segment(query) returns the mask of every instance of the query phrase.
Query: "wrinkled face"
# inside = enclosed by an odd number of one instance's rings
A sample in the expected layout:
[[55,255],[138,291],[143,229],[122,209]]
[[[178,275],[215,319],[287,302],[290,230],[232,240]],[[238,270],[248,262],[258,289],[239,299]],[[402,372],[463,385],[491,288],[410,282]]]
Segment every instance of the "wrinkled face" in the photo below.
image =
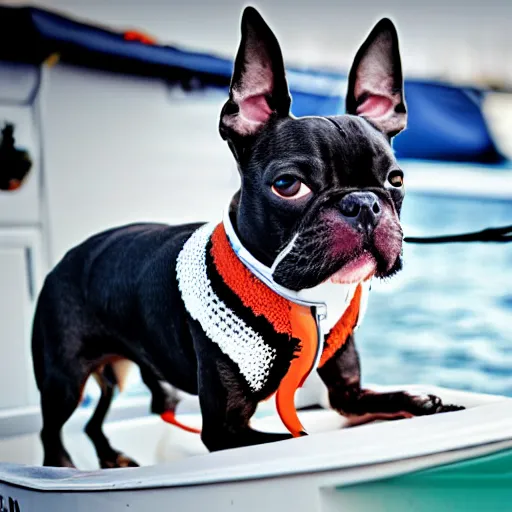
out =
[[389,277],[401,268],[402,233],[399,218],[404,193],[403,176],[391,149],[391,139],[406,126],[406,109],[402,91],[403,83],[396,30],[389,20],[380,20],[358,52],[349,75],[346,103],[347,116],[293,118],[289,113],[290,101],[282,57],[276,38],[258,13],[247,7],[242,18],[242,39],[235,63],[229,98],[221,113],[219,130],[235,156],[243,183],[232,204],[232,220],[242,242],[253,255],[272,269],[273,278],[278,284],[293,290],[310,288],[329,280],[341,283],[359,282],[371,276]]
[[277,121],[260,135],[242,167],[242,192],[238,203],[236,223],[242,241],[253,254],[269,266],[273,264],[273,276],[277,283],[294,290],[312,287],[328,279],[344,283],[360,281],[373,274],[379,277],[389,276],[401,268],[402,231],[398,220],[404,191],[402,175],[386,138],[365,120],[355,116],[347,115],[329,118],[313,117]]

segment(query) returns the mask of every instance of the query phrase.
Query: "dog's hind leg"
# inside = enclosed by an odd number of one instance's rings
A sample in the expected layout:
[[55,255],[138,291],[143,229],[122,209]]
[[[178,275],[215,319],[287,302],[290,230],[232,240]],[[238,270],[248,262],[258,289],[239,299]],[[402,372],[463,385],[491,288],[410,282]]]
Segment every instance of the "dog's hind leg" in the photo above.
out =
[[100,464],[101,468],[137,467],[138,464],[113,448],[103,431],[103,423],[112,402],[117,381],[116,376],[111,364],[106,364],[103,368],[93,372],[100,387],[101,395],[98,403],[93,415],[85,427],[85,432],[91,440],[94,445]]
[[34,368],[37,385],[41,396],[42,428],[40,435],[43,447],[44,455],[43,465],[58,467],[74,467],[71,457],[64,447],[62,439],[62,428],[79,404],[83,387],[88,375],[88,369],[78,358],[74,364],[70,364],[69,351],[62,350],[61,340],[65,339],[64,330],[48,301],[42,300],[38,305],[34,320],[32,336],[32,349]]
[[177,406],[180,400],[176,389],[162,378],[158,376],[148,368],[141,368],[141,376],[143,381],[150,391],[152,396],[151,407],[151,412],[160,415],[167,412],[175,412]]
[[[80,401],[81,389],[79,384],[79,380],[71,380],[55,372],[45,380],[40,389],[41,393],[41,406],[43,422],[43,427],[41,431],[41,439],[44,451],[43,466],[66,467],[75,467],[68,452],[66,450],[62,441],[62,427],[73,413]],[[76,382],[76,386],[72,385]]]

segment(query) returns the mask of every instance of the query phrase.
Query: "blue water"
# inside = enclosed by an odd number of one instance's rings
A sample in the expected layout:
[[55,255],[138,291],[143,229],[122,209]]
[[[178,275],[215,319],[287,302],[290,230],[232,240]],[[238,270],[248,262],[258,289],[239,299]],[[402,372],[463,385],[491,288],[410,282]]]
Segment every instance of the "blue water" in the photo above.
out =
[[[466,390],[512,395],[512,244],[467,243],[463,244],[423,245],[406,244],[404,251],[404,271],[386,282],[377,282],[372,287],[367,316],[357,335],[356,341],[361,357],[364,383],[391,384],[432,384]],[[464,197],[452,197],[408,193],[404,205],[402,219],[405,235],[432,235],[479,230],[488,227],[512,224],[512,201],[502,201]]]

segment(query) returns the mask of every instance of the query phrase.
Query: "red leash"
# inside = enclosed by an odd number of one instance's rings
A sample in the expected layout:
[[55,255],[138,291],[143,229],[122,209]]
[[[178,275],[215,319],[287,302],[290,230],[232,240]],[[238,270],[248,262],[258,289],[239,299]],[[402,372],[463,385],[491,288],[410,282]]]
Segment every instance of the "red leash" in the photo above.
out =
[[161,418],[167,423],[171,424],[185,431],[193,433],[200,434],[201,430],[186,425],[177,420],[176,416],[174,411],[168,411],[162,414],[161,413]]

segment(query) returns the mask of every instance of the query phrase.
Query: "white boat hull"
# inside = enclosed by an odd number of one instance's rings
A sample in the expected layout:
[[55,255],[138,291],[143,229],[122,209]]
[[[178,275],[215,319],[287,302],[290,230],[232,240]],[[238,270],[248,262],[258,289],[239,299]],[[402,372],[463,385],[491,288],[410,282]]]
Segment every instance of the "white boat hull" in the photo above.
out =
[[[467,410],[433,416],[379,423],[341,430],[339,416],[330,411],[305,411],[300,415],[311,436],[278,443],[207,454],[198,437],[166,425],[155,417],[109,425],[110,434],[116,446],[148,465],[134,469],[83,471],[0,463],[0,494],[3,498],[5,510],[10,512],[9,498],[13,512],[64,510],[83,512],[92,510],[113,512],[167,510],[187,511],[302,512],[413,510],[472,510],[478,503],[481,511],[493,495],[505,500],[503,493],[512,493],[512,481],[500,486],[494,481],[494,494],[483,493],[480,486],[468,487],[463,495],[460,489],[460,461],[488,464],[489,457],[502,457],[512,453],[512,399],[424,387],[422,391],[439,394],[443,399],[466,405]],[[276,417],[256,419],[253,426],[266,430],[282,430]],[[424,477],[427,468],[443,471],[442,477]],[[446,478],[457,462],[456,478],[447,487]],[[184,414],[183,421],[200,423],[200,418]],[[74,455],[80,453],[80,446],[74,442],[70,447]],[[5,450],[0,442],[0,454]]]

